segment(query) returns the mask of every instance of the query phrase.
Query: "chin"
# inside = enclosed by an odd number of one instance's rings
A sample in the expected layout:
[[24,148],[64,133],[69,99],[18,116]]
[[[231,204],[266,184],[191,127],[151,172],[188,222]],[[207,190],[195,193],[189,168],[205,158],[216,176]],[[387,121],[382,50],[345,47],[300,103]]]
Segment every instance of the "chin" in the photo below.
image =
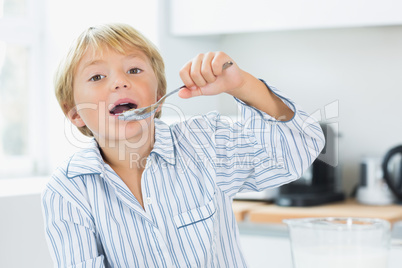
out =
[[150,136],[150,131],[152,130],[153,132],[153,120],[149,119],[144,119],[146,120],[128,122],[128,123],[123,126],[118,127],[118,135],[116,135],[116,138],[120,140],[125,140],[130,141],[134,140],[137,141],[143,139]]
[[110,141],[121,142],[121,141],[136,142],[141,141],[141,144],[145,140],[149,138],[151,133],[149,132],[154,130],[153,125],[154,122],[152,118],[148,118],[143,120],[137,121],[131,121],[129,122],[125,121],[121,121],[109,122],[107,129],[103,130],[103,135],[97,135],[101,140],[112,142]]

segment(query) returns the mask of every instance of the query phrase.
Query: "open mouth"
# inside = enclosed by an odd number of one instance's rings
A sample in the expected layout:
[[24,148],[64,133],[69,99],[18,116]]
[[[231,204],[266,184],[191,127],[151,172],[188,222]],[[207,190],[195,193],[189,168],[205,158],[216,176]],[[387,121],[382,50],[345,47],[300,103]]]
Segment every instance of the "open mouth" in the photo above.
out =
[[129,102],[125,102],[127,103],[122,103],[118,104],[115,106],[110,110],[110,114],[115,115],[119,115],[125,112],[126,111],[130,110],[135,109],[137,108],[137,104]]

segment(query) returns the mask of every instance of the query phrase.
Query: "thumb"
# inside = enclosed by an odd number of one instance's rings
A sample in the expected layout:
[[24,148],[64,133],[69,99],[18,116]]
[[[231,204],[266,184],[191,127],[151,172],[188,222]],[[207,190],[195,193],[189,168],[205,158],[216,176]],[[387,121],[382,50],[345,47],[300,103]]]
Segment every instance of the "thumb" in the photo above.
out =
[[190,89],[186,87],[184,87],[178,92],[178,96],[184,99],[186,99],[194,97],[203,95],[202,92],[201,88],[197,87],[194,89]]

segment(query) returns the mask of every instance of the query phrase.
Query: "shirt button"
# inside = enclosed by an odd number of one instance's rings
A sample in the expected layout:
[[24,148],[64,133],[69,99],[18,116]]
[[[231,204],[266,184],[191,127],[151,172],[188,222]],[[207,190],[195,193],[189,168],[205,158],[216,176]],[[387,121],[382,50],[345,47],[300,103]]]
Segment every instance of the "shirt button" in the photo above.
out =
[[152,204],[152,199],[149,197],[146,198],[146,202],[148,205]]

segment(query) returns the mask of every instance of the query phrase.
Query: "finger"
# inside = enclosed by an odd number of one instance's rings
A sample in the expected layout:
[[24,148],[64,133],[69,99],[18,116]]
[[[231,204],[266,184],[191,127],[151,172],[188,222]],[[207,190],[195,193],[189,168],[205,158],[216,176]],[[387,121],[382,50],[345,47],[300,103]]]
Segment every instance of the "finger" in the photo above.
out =
[[196,86],[194,82],[191,78],[190,73],[192,62],[193,61],[188,61],[190,62],[186,63],[180,71],[179,73],[180,77],[184,84],[187,88],[196,88]]
[[211,63],[211,68],[212,66],[213,73],[215,76],[219,76],[222,75],[223,71],[223,66],[226,62],[231,61],[232,61],[231,59],[226,53],[222,52],[216,52],[215,56]]
[[178,96],[182,98],[187,99],[192,97],[201,96],[202,94],[202,92],[200,88],[195,89],[191,89],[184,87],[178,92]]
[[201,73],[204,79],[207,83],[211,83],[215,81],[216,81],[216,77],[213,72],[211,64],[213,59],[214,59],[215,53],[211,52],[207,52],[209,53],[206,53],[203,59],[201,67]]
[[202,87],[206,85],[207,83],[201,73],[201,68],[204,57],[204,54],[198,54],[193,60],[191,65],[190,76],[194,83],[197,87]]

